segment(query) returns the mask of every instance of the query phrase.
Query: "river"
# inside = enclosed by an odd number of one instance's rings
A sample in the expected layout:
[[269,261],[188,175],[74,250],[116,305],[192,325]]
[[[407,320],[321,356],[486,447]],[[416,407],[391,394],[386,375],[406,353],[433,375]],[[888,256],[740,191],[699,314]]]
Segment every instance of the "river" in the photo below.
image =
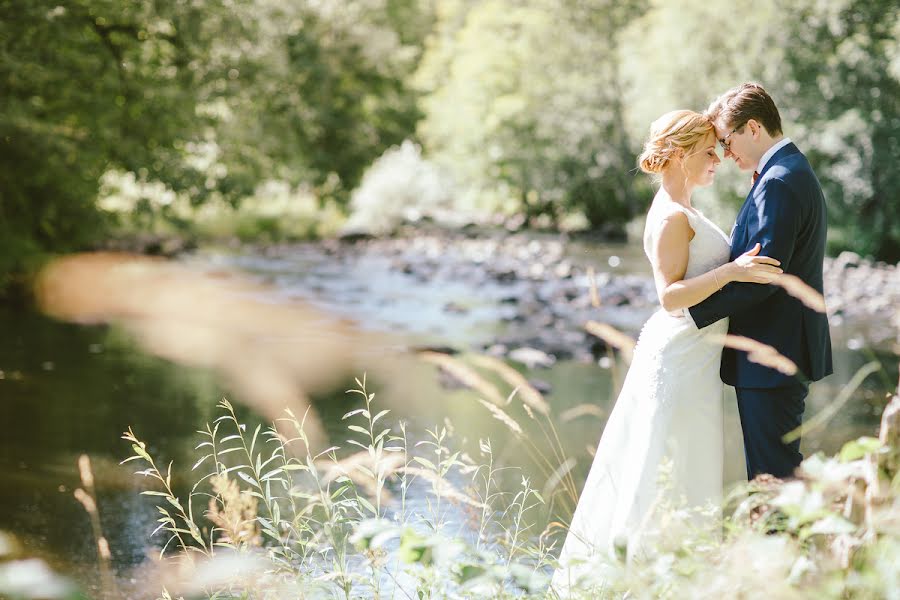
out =
[[[514,362],[542,390],[556,415],[587,402],[599,407],[599,415],[559,425],[568,450],[579,457],[578,476],[583,478],[589,461],[584,447],[595,444],[625,367],[602,352],[591,354],[590,337],[559,324],[587,314],[634,334],[655,308],[646,261],[633,246],[590,242],[564,243],[551,236],[533,236],[534,245],[525,244],[517,266],[533,271],[564,263],[576,275],[560,272],[561,278],[506,276],[501,268],[489,277],[478,273],[492,269],[492,254],[469,249],[464,269],[453,245],[404,243],[387,252],[384,245],[303,244],[266,249],[206,248],[179,259],[190,265],[239,271],[266,285],[268,299],[277,302],[303,301],[355,321],[368,330],[398,335],[409,344],[502,353],[528,342],[545,345],[542,349],[559,357],[551,367],[527,369]],[[176,365],[143,352],[125,331],[115,326],[82,326],[58,322],[35,313],[0,309],[0,421],[5,426],[0,444],[0,529],[16,535],[29,555],[37,555],[91,589],[97,578],[94,545],[89,522],[72,492],[78,486],[77,457],[84,452],[92,458],[97,479],[100,513],[122,587],[140,589],[144,583],[132,580],[134,568],[144,562],[160,541],[147,539],[157,517],[151,499],[139,496],[140,483],[128,467],[117,464],[130,453],[120,435],[129,425],[166,461],[174,459],[180,484],[194,461],[198,429],[218,416],[215,405],[223,395],[233,399],[248,421],[258,420],[213,372]],[[897,384],[897,359],[889,349],[869,339],[872,323],[848,323],[833,328],[836,374],[813,386],[807,405],[807,418],[828,404],[862,364],[878,359],[885,367],[869,378],[827,427],[804,438],[803,453],[836,451],[847,440],[876,433],[885,394]],[[518,451],[502,424],[490,418],[468,390],[442,386],[433,366],[423,365],[409,373],[404,387],[415,390],[415,403],[386,403],[397,418],[409,419],[421,430],[446,418],[464,432],[460,444],[490,435],[503,463],[517,464]],[[554,298],[588,295],[589,282],[581,272],[589,264],[612,286],[624,281],[624,299],[563,316],[553,309]],[[341,439],[341,416],[358,402],[340,388],[312,399],[332,439]],[[728,481],[743,478],[739,426],[732,392],[726,394]],[[549,249],[557,253],[547,261],[534,259]],[[518,460],[527,471],[534,465]]]

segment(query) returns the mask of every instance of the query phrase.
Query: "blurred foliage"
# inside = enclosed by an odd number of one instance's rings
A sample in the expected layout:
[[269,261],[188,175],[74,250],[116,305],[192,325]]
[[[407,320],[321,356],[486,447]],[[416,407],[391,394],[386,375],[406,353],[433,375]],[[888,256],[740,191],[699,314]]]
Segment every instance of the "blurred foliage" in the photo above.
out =
[[[419,130],[427,151],[483,194],[517,195],[527,213],[583,211],[593,226],[614,225],[642,210],[651,193],[642,174],[635,174],[634,161],[650,122],[665,111],[686,107],[702,110],[721,92],[747,79],[763,82],[781,108],[786,131],[808,155],[821,180],[831,207],[832,250],[849,248],[890,261],[900,260],[900,222],[896,199],[898,158],[900,59],[900,6],[887,0],[806,0],[788,5],[772,0],[740,5],[679,0],[611,4],[592,0],[559,4],[505,0],[477,2],[455,1],[440,2],[436,25],[417,76],[423,91],[424,118]],[[730,218],[746,192],[746,175],[726,168],[713,190],[719,213]]]
[[189,189],[201,198],[205,190],[203,174],[185,161],[186,143],[210,124],[195,111],[200,98],[211,93],[221,79],[222,62],[210,59],[215,40],[240,29],[238,20],[230,15],[220,0],[204,0],[185,5],[104,1],[73,1],[59,7],[56,2],[9,0],[0,2],[0,72],[6,92],[0,98],[0,186],[4,190],[0,204],[1,274],[20,271],[24,261],[42,252],[70,250],[93,242],[105,221],[95,207],[98,179],[112,165],[137,173],[142,180],[157,180],[178,189]]
[[[673,481],[664,474],[648,520],[641,523],[641,551],[628,554],[628,535],[617,539],[615,557],[595,548],[592,554],[561,566],[555,557],[567,528],[555,519],[560,497],[577,493],[569,462],[556,434],[558,420],[536,390],[519,396],[515,377],[502,376],[514,390],[503,407],[481,398],[482,406],[516,435],[501,455],[487,437],[466,442],[458,438],[450,422],[421,432],[392,416],[367,389],[365,377],[350,392],[360,400],[343,418],[347,428],[340,442],[315,456],[303,422],[290,409],[267,429],[243,423],[227,399],[218,404],[220,416],[200,430],[189,494],[172,487],[172,463],[165,468],[130,427],[122,437],[131,443],[132,454],[124,460],[140,466],[135,473],[151,483],[140,494],[153,498],[162,517],[155,531],[168,539],[162,553],[182,560],[165,563],[156,581],[172,581],[162,598],[380,598],[385,597],[482,599],[769,598],[779,600],[896,598],[900,575],[900,397],[894,396],[883,411],[879,438],[863,437],[847,442],[835,457],[816,453],[803,460],[794,478],[785,481],[764,475],[733,488],[722,506],[694,507],[668,487]],[[445,354],[442,368],[455,364],[462,383],[504,403],[503,391]],[[515,463],[538,449],[544,462],[543,474],[532,480]],[[571,568],[567,589],[548,589],[549,575],[558,567]],[[528,417],[512,418],[520,402]],[[562,572],[553,585],[565,584],[568,575]],[[172,580],[175,564],[183,580]],[[492,371],[491,362],[478,364]]]
[[[113,217],[95,206],[102,175],[112,169],[126,173],[145,190],[160,186],[197,206],[213,198],[236,204],[268,179],[308,185],[322,196],[345,202],[370,163],[411,132],[419,115],[414,96],[405,82],[415,67],[422,40],[430,26],[428,5],[412,0],[373,0],[283,3],[275,0],[195,0],[191,2],[0,0],[0,74],[5,90],[0,103],[0,290],[28,271],[43,254],[87,247],[99,241]],[[136,211],[155,208],[148,196],[129,209]]]
[[253,54],[252,63],[233,78],[239,81],[225,100],[209,108],[220,115],[220,123],[215,132],[223,164],[228,172],[241,172],[248,189],[267,178],[310,187],[321,200],[332,199],[345,204],[366,168],[387,149],[402,142],[414,128],[419,115],[415,96],[407,82],[416,66],[424,37],[430,28],[429,5],[415,0],[356,0],[340,2],[307,2],[285,3],[274,0],[253,0],[251,21],[257,30],[243,41],[242,55]]
[[835,245],[895,262],[900,260],[900,172],[896,167],[900,162],[900,4],[886,0],[844,0],[836,1],[804,0],[788,15],[779,44],[783,46],[786,58],[786,80],[792,83],[784,86],[783,102],[794,110],[805,142],[804,147],[817,170],[831,208],[829,218],[842,232]]
[[[190,209],[210,202],[235,206],[273,181],[289,186],[295,196],[343,207],[376,159],[408,139],[421,141],[424,157],[451,175],[453,197],[472,206],[509,208],[553,222],[579,212],[595,227],[616,231],[643,210],[651,194],[648,179],[635,170],[635,159],[650,122],[664,111],[682,107],[704,108],[719,92],[747,79],[763,82],[782,108],[786,131],[809,156],[823,184],[831,209],[832,249],[849,248],[887,260],[900,260],[900,204],[896,200],[900,154],[900,6],[889,0],[799,0],[788,5],[772,0],[740,5],[682,0],[531,0],[300,0],[193,0],[189,2],[127,2],[120,0],[0,0],[0,181],[0,290],[45,254],[96,245],[117,216],[96,204],[104,175],[122,173],[139,193],[125,211],[151,215],[128,221],[131,227],[151,227],[156,216],[189,225]],[[719,206],[735,206],[746,192],[745,177],[727,168],[713,190]]]
[[621,125],[624,119],[621,65],[618,52],[620,30],[640,11],[643,1],[530,1],[491,0],[486,2],[441,2],[435,27],[416,79],[423,92],[424,119],[419,130],[424,143],[438,161],[452,167],[460,180],[483,189],[501,187],[500,193],[518,198],[528,218],[547,212],[556,221],[564,210],[581,209],[593,224],[622,223],[637,212],[632,175],[635,141]]

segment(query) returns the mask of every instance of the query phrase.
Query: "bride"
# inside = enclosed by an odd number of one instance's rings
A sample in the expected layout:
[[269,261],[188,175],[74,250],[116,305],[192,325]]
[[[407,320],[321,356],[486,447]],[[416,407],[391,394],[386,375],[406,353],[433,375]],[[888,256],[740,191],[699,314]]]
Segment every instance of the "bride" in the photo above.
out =
[[653,530],[653,508],[668,499],[691,508],[720,505],[722,493],[723,459],[723,384],[718,376],[723,336],[728,330],[727,318],[699,331],[683,310],[705,299],[731,281],[769,283],[780,270],[778,260],[758,255],[760,245],[729,263],[729,238],[690,203],[694,188],[711,185],[719,162],[713,126],[705,116],[686,109],[665,114],[651,124],[650,137],[638,162],[642,171],[660,176],[661,184],[647,215],[643,246],[652,266],[657,293],[662,306],[643,327],[623,387],[601,437],[587,481],[581,495],[551,584],[557,593],[563,593],[590,569],[587,562],[593,557],[609,558],[618,553],[633,559]]

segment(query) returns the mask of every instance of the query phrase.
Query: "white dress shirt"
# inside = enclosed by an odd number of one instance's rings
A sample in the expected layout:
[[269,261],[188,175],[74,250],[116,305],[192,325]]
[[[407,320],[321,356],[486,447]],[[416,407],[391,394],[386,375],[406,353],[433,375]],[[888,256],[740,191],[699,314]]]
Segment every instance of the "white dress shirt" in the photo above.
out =
[[[756,171],[758,173],[762,173],[765,166],[779,150],[791,142],[790,138],[785,137],[771,146],[760,158]],[[690,322],[694,323],[693,319],[689,311],[689,308],[685,308],[681,310],[683,314]]]

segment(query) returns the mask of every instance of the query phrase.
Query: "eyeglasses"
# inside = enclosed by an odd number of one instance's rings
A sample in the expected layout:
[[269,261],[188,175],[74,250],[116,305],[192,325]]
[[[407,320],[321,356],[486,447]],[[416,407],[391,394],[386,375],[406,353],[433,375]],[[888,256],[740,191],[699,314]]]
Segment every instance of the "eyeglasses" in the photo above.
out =
[[720,145],[726,152],[730,152],[730,144],[731,144],[728,140],[738,129],[742,129],[746,124],[744,123],[732,129],[730,133],[723,138],[718,140]]

